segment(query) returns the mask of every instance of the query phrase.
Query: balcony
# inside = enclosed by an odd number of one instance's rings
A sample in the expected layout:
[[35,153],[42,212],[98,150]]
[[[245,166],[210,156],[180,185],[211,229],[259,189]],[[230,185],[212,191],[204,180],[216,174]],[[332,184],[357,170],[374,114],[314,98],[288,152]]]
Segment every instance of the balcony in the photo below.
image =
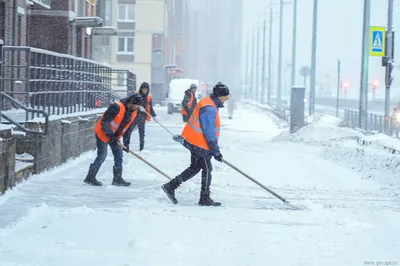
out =
[[34,4],[43,7],[41,8],[50,9],[51,7],[51,0],[30,0],[28,1]]

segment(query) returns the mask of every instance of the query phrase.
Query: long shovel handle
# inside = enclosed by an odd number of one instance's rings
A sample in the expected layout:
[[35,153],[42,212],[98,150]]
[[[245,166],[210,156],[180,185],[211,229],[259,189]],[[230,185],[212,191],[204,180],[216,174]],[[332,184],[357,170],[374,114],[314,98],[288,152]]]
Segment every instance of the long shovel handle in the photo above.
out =
[[[129,152],[130,153],[148,165],[159,173],[165,177],[170,180],[172,180],[172,178],[171,178],[165,173],[155,166],[153,165],[145,159],[136,153],[131,150],[128,150]],[[126,149],[126,147],[122,144],[120,143],[118,144],[122,147],[120,148]]]
[[224,159],[222,159],[222,161],[233,169],[235,170],[253,182],[276,197],[282,201],[286,204],[289,204],[289,201],[288,201],[270,189],[268,188],[264,185],[248,175],[235,166]]
[[[163,125],[158,121],[153,119],[153,121],[154,121],[160,125],[162,127],[173,136],[175,135],[168,129],[168,128]],[[151,114],[146,111],[144,111],[147,115],[151,116]]]

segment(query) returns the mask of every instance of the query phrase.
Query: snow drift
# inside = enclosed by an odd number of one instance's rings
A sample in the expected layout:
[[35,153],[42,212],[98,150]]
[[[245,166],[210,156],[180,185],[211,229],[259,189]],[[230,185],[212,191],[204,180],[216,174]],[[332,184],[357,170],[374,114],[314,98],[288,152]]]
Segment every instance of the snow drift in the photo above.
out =
[[[379,134],[368,136],[358,131],[348,128],[339,127],[340,119],[333,116],[323,115],[312,123],[304,127],[295,133],[291,134],[287,131],[282,133],[272,140],[275,142],[290,142],[321,147],[320,153],[322,157],[335,161],[340,164],[355,170],[359,172],[365,179],[373,179],[387,186],[393,186],[400,187],[400,156],[389,152],[391,148],[400,150],[400,141],[383,134]],[[363,146],[358,144],[358,140],[365,140],[369,145]]]

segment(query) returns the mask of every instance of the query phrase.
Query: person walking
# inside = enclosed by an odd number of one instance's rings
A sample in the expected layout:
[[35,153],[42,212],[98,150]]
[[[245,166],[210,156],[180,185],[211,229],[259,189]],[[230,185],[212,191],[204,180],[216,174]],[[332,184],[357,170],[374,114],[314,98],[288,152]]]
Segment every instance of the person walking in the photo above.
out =
[[143,100],[142,102],[142,106],[146,112],[139,112],[137,120],[137,124],[139,133],[139,137],[140,145],[139,149],[141,152],[144,148],[145,138],[145,126],[146,122],[149,122],[153,117],[153,120],[157,121],[156,114],[153,108],[152,99],[151,95],[149,95],[150,91],[150,88],[148,83],[147,82],[143,82],[140,87],[138,93],[142,96]]
[[229,87],[220,82],[214,86],[212,94],[199,101],[183,130],[181,135],[176,135],[172,138],[177,141],[190,150],[191,155],[190,166],[172,180],[161,186],[163,190],[174,204],[177,204],[178,202],[175,196],[175,191],[180,185],[193,177],[201,171],[201,187],[200,198],[198,204],[202,206],[218,206],[222,204],[211,199],[210,194],[210,187],[212,179],[212,167],[211,158],[214,157],[217,161],[222,162],[222,155],[218,145],[218,141],[220,134],[220,123],[219,108],[222,108],[224,103],[229,97]]
[[191,84],[189,89],[185,91],[184,98],[182,102],[182,106],[181,113],[183,121],[183,122],[187,122],[188,121],[190,116],[193,112],[194,109],[197,104],[196,94],[197,88],[196,84]]

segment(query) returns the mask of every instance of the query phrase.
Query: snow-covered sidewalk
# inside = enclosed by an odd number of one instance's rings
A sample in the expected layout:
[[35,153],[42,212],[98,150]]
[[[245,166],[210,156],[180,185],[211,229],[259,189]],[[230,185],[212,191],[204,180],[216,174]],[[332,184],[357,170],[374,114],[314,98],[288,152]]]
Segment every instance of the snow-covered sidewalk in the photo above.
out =
[[[96,152],[90,152],[62,166],[32,178],[0,198],[0,266],[29,265],[56,266],[85,265],[135,265],[230,266],[261,265],[325,265],[364,265],[365,261],[394,261],[400,266],[400,233],[398,226],[400,219],[400,200],[395,187],[372,180],[367,180],[358,172],[323,155],[330,146],[318,138],[318,128],[310,140],[304,141],[305,137],[293,138],[281,133],[267,113],[255,107],[240,106],[235,112],[233,120],[228,120],[226,110],[222,110],[221,151],[226,159],[295,204],[307,206],[307,210],[295,211],[228,167],[213,160],[212,197],[223,203],[223,207],[198,207],[197,203],[200,191],[200,174],[186,183],[177,190],[178,205],[173,205],[159,187],[167,180],[130,154],[124,154],[124,177],[133,183],[130,188],[111,187],[113,158],[110,153],[97,178],[107,185],[103,187],[90,187],[82,183]],[[149,123],[146,130],[146,150],[140,154],[173,177],[187,167],[190,161],[189,152],[172,140],[170,135],[157,124]],[[157,109],[161,122],[173,132],[180,133],[183,126],[180,115],[166,115],[165,109]],[[132,137],[132,144],[139,143],[136,131]],[[330,134],[331,129],[321,133]]]

